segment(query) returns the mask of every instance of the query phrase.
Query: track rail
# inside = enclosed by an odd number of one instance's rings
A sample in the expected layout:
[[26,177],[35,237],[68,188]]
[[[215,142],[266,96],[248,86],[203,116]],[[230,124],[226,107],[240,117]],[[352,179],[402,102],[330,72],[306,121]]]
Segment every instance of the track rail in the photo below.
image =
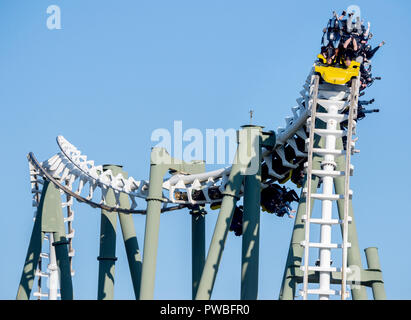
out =
[[[144,214],[147,212],[144,210],[134,210],[108,206],[103,203],[97,203],[87,199],[77,194],[58,181],[59,179],[54,178],[46,169],[42,167],[42,166],[36,158],[33,153],[29,153],[28,157],[28,161],[38,170],[40,175],[41,175],[46,179],[50,181],[57,187],[65,193],[76,199],[78,202],[87,204],[94,208],[99,208],[108,211],[112,212],[116,212],[130,214]],[[186,205],[180,205],[166,208],[162,208],[162,213],[165,212],[178,210],[187,207]]]
[[[351,272],[347,265],[347,250],[351,245],[348,241],[348,230],[351,219],[348,214],[349,201],[352,195],[352,191],[349,187],[350,176],[352,173],[351,156],[354,152],[353,132],[356,124],[354,120],[358,106],[358,94],[359,90],[358,79],[356,78],[351,81],[351,85],[315,85],[311,101],[311,116],[309,120],[309,137],[307,141],[308,156],[306,166],[307,183],[303,191],[305,198],[305,214],[302,219],[305,226],[305,239],[300,243],[304,247],[303,272],[303,287],[301,293],[304,300],[308,300],[308,295],[316,295],[322,300],[327,300],[333,295],[339,295],[344,300],[348,297],[347,286],[347,274]],[[331,290],[331,274],[335,271],[341,271],[341,291]],[[333,215],[334,209],[333,202],[344,198],[344,213],[342,219],[337,219]],[[332,243],[332,225],[342,224],[342,243]],[[341,267],[337,268],[332,265],[332,253],[333,249],[343,249]],[[344,177],[345,184],[344,189],[344,194],[337,194],[333,192],[335,179],[339,177]],[[315,288],[309,288],[309,279],[308,275],[310,271],[318,272],[319,280],[319,286]],[[312,218],[312,204],[315,199],[321,201],[320,217]],[[313,241],[311,233],[311,224],[315,224],[320,227],[320,242]],[[336,157],[345,156],[345,171],[337,171]],[[310,249],[318,250],[318,259],[315,266],[310,266]],[[346,150],[340,150],[337,146],[337,138],[347,136],[347,143]],[[312,185],[313,175],[321,180],[322,190],[312,191]],[[348,119],[348,125],[345,131],[341,129],[341,122]],[[318,159],[320,168],[314,168],[314,153]],[[317,146],[314,142],[315,136],[322,139]],[[321,106],[326,111],[317,111],[317,105]],[[349,116],[342,114],[349,107]],[[317,119],[322,121],[323,125],[317,124]],[[318,84],[319,77],[317,76],[316,83]]]
[[[126,179],[120,175],[115,176],[110,170],[103,170],[103,166],[97,165],[62,136],[57,136],[57,143],[61,151],[46,161],[39,162],[31,152],[27,158],[39,171],[42,176],[51,181],[61,190],[70,197],[95,208],[99,208],[109,211],[137,214],[144,214],[146,210],[137,210],[136,198],[146,199],[148,195],[148,182],[144,180],[137,180],[132,177]],[[292,116],[286,118],[286,127],[278,129],[276,146],[272,150],[263,149],[263,164],[268,167],[268,180],[272,182],[278,180],[283,180],[306,159],[307,155],[297,140],[303,141],[307,138],[305,122],[310,113],[308,106],[310,88],[313,84],[313,68],[309,74],[297,101],[298,105],[292,108]],[[229,167],[199,174],[187,175],[180,173],[174,174],[163,182],[163,212],[171,211],[194,205],[200,205],[211,204],[220,202],[232,167]],[[120,209],[119,198],[120,193],[128,194],[131,204],[129,209]],[[113,190],[116,200],[116,206],[107,206],[104,199],[109,190]],[[101,190],[102,197],[100,201],[93,200],[96,188]],[[82,192],[88,188],[88,194],[83,197]],[[73,190],[73,186],[76,181],[78,185],[77,190]],[[178,206],[168,207],[169,204],[178,204]]]

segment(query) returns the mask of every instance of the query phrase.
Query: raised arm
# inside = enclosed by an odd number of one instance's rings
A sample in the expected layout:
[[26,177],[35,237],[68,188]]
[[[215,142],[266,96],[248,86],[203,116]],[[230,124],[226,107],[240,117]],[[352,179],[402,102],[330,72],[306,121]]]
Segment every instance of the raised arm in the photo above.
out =
[[350,38],[349,38],[345,41],[343,45],[344,49],[347,49],[348,47],[348,46],[352,40],[351,36]]
[[358,51],[358,47],[357,42],[355,38],[351,38],[353,39],[353,48],[356,53]]
[[367,38],[369,34],[370,30],[370,26],[371,26],[370,22],[368,22],[368,27],[365,33],[364,32],[364,37]]
[[348,47],[348,46],[352,40],[354,38],[350,37],[346,40],[345,41],[343,45],[344,49],[347,49]]

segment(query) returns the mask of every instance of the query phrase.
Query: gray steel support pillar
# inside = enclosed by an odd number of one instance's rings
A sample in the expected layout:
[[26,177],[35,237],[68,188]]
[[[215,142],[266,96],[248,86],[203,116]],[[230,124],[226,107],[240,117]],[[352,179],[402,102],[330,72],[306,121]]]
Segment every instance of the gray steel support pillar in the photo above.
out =
[[[244,193],[243,197],[244,205],[243,224],[242,247],[241,289],[241,300],[256,300],[258,295],[259,254],[260,230],[260,212],[261,190],[261,135],[250,135],[255,140],[247,144],[248,148],[255,148],[259,151],[255,159],[258,164],[258,169],[256,174],[246,175],[244,179]],[[243,130],[257,130],[261,132],[262,128],[255,126],[245,126]]]
[[46,190],[46,186],[49,182],[45,182],[43,189],[34,224],[26,256],[22,274],[20,282],[16,299],[19,300],[29,300],[31,293],[35,277],[35,273],[38,263],[40,256],[44,235],[41,230],[42,224],[42,208],[44,204],[44,197]]
[[73,290],[71,272],[69,260],[68,251],[67,244],[68,246],[68,241],[65,236],[61,236],[61,233],[54,233],[54,238],[61,240],[53,242],[53,246],[55,246],[57,265],[59,269],[60,281],[60,292],[62,300],[73,300]]
[[187,163],[171,158],[164,148],[153,148],[151,154],[150,165],[149,188],[147,200],[147,207],[145,233],[144,241],[143,260],[141,285],[140,290],[140,300],[152,300],[154,296],[155,277],[160,223],[161,207],[163,200],[162,192],[163,178],[166,172],[170,169],[187,173],[197,173],[204,172],[205,167],[204,162],[195,161],[190,163]]
[[[306,199],[303,194],[303,192],[301,192],[299,205],[297,211],[291,239],[286,263],[279,298],[281,300],[292,300],[296,297],[297,283],[298,285],[296,274],[294,274],[294,270],[301,267],[304,253],[304,249],[301,245],[301,242],[305,240],[305,224],[302,218],[306,213]],[[311,193],[316,193],[319,182],[319,178],[313,176],[311,188]],[[310,213],[311,215],[314,205],[314,199],[312,199]],[[303,188],[307,187],[305,180]]]
[[[67,246],[68,242],[66,238],[60,191],[56,188],[54,184],[47,181],[45,181],[41,198],[36,218],[34,229],[36,229],[36,233],[40,231],[39,236],[41,240],[36,243],[36,254],[40,254],[42,242],[45,233],[52,233],[54,237],[50,237],[50,242],[53,238],[52,246],[54,246],[55,250],[58,274],[60,279],[60,291],[62,300],[69,300],[73,299],[73,290],[68,250]],[[53,283],[53,284],[57,291],[58,283]],[[35,271],[38,264],[33,265]]]
[[40,202],[38,209],[31,239],[22,278],[17,297],[17,299],[29,299],[35,272],[41,251],[42,243],[45,233],[52,233],[54,241],[52,244],[55,248],[56,253],[57,265],[59,271],[60,281],[60,287],[61,299],[65,300],[69,300],[73,299],[73,291],[68,252],[66,235],[65,231],[63,214],[61,204],[61,197],[60,192],[53,183],[45,181]]
[[[130,214],[119,213],[119,219],[126,251],[129,267],[131,278],[136,299],[139,299],[140,292],[142,265],[141,255],[134,226],[133,216]],[[121,204],[121,198],[120,201]]]
[[192,299],[194,300],[197,293],[198,286],[200,281],[202,272],[204,267],[205,259],[205,215],[201,211],[203,210],[199,209],[197,210],[192,210],[191,214],[192,226],[191,231],[192,229]]
[[[60,221],[59,231],[53,233],[53,237],[55,241],[52,244],[55,248],[57,264],[59,272],[60,280],[60,292],[62,300],[73,300],[73,290],[71,272],[70,264],[69,260],[68,243],[69,243],[66,237],[64,222],[62,217]],[[58,190],[55,191],[59,192]]]
[[[351,199],[349,202],[349,216],[352,220],[348,226],[348,242],[351,243],[351,247],[348,248],[347,253],[347,259],[348,267],[354,266],[360,270],[363,269],[361,259],[361,253],[360,253],[358,237],[357,233],[352,204]],[[365,286],[359,285],[351,289],[352,297],[353,300],[366,300],[368,299],[366,290]],[[334,179],[335,194],[344,194],[344,177],[338,177]],[[338,215],[339,213],[339,219],[344,219],[344,199],[342,199],[337,201]],[[336,170],[345,171],[345,157],[338,157],[335,161],[337,165]],[[336,142],[336,149],[343,149],[342,139],[340,137]],[[343,226],[341,223],[341,230],[343,233]]]
[[[296,295],[298,281],[297,276],[293,271],[301,267],[304,253],[304,249],[301,245],[301,242],[305,240],[305,224],[302,219],[306,212],[306,199],[302,191],[301,193],[299,204],[297,211],[291,239],[285,268],[279,297],[280,300],[293,300]],[[316,193],[320,179],[316,176],[312,176],[311,192]],[[322,158],[314,155],[313,160],[313,169],[321,169],[320,163]],[[314,148],[320,148],[324,146],[324,139],[320,139],[315,137]],[[312,212],[315,200],[313,198],[311,201],[310,215]],[[302,190],[307,187],[307,181],[306,176],[303,188]],[[321,122],[316,125],[317,128],[321,127]]]
[[[116,253],[116,236],[117,212],[110,212],[105,210],[101,210],[100,244],[99,258],[97,258],[99,262],[98,289],[97,300],[113,300],[114,296],[115,268],[115,261],[117,260]],[[116,204],[114,193],[112,190],[108,190],[106,197],[106,204],[110,206],[115,206]],[[104,171],[109,169],[111,165],[102,166]]]
[[[131,278],[136,299],[139,299],[140,294],[141,276],[142,263],[140,251],[135,230],[133,217],[131,214],[119,213],[118,214],[120,224],[128,262]],[[122,166],[116,165],[109,166],[105,166],[105,170],[110,169],[114,175],[122,174],[123,178],[128,178],[128,173],[122,170]],[[119,195],[120,207],[124,209],[130,209],[130,200],[126,194],[123,193]]]
[[[241,130],[239,133],[239,143],[233,164],[223,196],[221,207],[214,231],[197,293],[196,300],[209,300],[211,296],[227,236],[235,208],[236,204],[239,199],[241,187],[244,179],[244,174],[247,174],[247,169],[252,159],[247,151],[247,130]],[[258,166],[255,172],[249,174],[257,174]]]
[[71,272],[68,249],[68,239],[67,241],[62,209],[61,196],[59,189],[52,183],[48,183],[46,188],[47,188],[45,200],[45,204],[43,208],[42,229],[43,232],[52,232],[54,241],[52,245],[55,249],[57,266],[59,271],[61,300],[73,300],[73,290]]
[[[368,268],[368,269],[374,271],[381,272],[380,259],[379,261],[378,250],[376,247],[371,247],[366,249],[365,248],[365,252]],[[372,284],[372,289],[374,300],[387,300],[384,284],[385,283],[381,282],[374,281]]]
[[154,296],[155,275],[159,233],[162,198],[162,187],[163,177],[165,173],[163,166],[152,162],[150,167],[149,186],[149,193],[147,199],[147,207],[143,257],[142,276],[140,294],[140,300],[152,300]]

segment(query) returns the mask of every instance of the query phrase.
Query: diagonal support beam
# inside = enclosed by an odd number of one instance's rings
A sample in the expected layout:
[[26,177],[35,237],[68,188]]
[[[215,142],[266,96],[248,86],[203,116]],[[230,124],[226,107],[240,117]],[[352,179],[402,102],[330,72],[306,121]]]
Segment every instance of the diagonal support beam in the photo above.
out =
[[[196,300],[210,300],[225,245],[226,240],[236,205],[240,197],[241,188],[245,176],[258,174],[260,166],[259,151],[259,143],[255,144],[249,143],[255,140],[251,137],[260,136],[261,130],[251,126],[247,126],[238,132],[238,146],[234,161],[223,196],[221,207],[212,238],[207,257],[202,274],[196,297]],[[255,278],[255,272],[252,278]]]
[[[301,243],[305,238],[305,224],[302,217],[306,214],[306,198],[303,192],[301,192],[299,205],[297,211],[289,248],[288,254],[281,287],[279,297],[280,300],[293,300],[296,295],[298,280],[295,270],[301,268],[304,253],[304,249],[301,245]],[[316,176],[313,176],[311,184],[311,192],[316,194],[320,179]],[[312,166],[315,171],[321,169],[321,165],[320,165],[322,158],[318,156],[314,156]],[[324,139],[317,136],[315,136],[314,145],[315,148],[320,148],[324,147],[325,143]],[[317,119],[316,127],[319,128],[326,125],[321,120]],[[310,214],[311,216],[314,205],[314,200],[312,200],[310,206]],[[307,176],[305,179],[302,190],[307,187]]]
[[[352,200],[350,198],[349,202],[348,215],[351,219],[348,230],[348,234],[347,241],[351,243],[351,247],[347,249],[347,261],[348,267],[355,267],[359,270],[363,270],[361,259],[361,255],[359,247],[358,234],[357,235],[356,225],[354,217],[354,213],[352,204]],[[351,289],[352,299],[355,300],[368,300],[366,289],[364,286],[361,285]],[[335,177],[334,181],[335,194],[344,194],[345,182],[344,177]],[[344,219],[344,200],[337,200],[337,204],[339,219]],[[337,170],[345,171],[345,157],[338,157],[335,161],[337,165],[336,171]],[[336,149],[342,150],[343,146],[342,139],[338,138],[336,142]],[[341,232],[343,232],[343,225],[341,225]]]
[[[61,196],[59,191],[52,182],[45,181],[32,233],[20,283],[17,296],[17,300],[28,300],[30,297],[36,270],[38,263],[45,233],[50,233],[50,239],[51,243],[50,250],[50,256],[54,257],[56,261],[51,261],[49,268],[52,267],[50,279],[50,288],[49,299],[57,299],[57,290],[60,285],[61,300],[69,300],[73,299],[73,290],[71,274],[65,229],[64,224],[64,219],[61,204]],[[51,266],[52,262],[57,265]]]

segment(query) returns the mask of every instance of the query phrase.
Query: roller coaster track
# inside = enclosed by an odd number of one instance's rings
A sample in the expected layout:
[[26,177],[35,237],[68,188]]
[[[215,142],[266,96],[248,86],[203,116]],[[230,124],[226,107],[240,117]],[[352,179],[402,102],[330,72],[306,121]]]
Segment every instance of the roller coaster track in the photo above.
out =
[[[38,175],[52,182],[61,190],[71,198],[75,198],[79,202],[86,203],[95,208],[118,212],[144,214],[145,210],[136,210],[137,205],[136,198],[147,199],[149,183],[144,180],[136,180],[132,177],[125,179],[120,175],[114,176],[110,170],[103,171],[102,165],[95,165],[93,160],[88,160],[87,156],[60,135],[56,140],[61,151],[44,162],[39,162],[33,153],[28,154],[28,160]],[[286,178],[287,174],[306,158],[302,143],[307,137],[304,125],[311,111],[304,106],[309,104],[309,94],[313,79],[313,71],[311,71],[300,93],[301,97],[297,100],[298,106],[292,108],[293,116],[286,118],[286,127],[278,129],[276,146],[271,150],[263,149],[263,162],[268,168],[268,176],[271,181]],[[217,170],[199,174],[187,175],[179,173],[173,175],[163,183],[163,189],[168,195],[163,194],[163,212],[170,211],[197,204],[210,204],[221,201],[221,194],[224,190],[232,167],[228,167]],[[119,197],[121,193],[128,194],[131,203],[130,210],[120,208]],[[117,205],[113,207],[105,205],[105,197],[110,188],[114,192]],[[101,190],[101,201],[92,201],[97,187]],[[184,196],[176,199],[176,190]],[[168,204],[179,204],[180,206],[168,207]],[[82,195],[84,189],[88,189],[87,195]],[[73,190],[74,182],[78,184],[77,189]],[[213,190],[216,195],[212,196]]]
[[[67,238],[69,239],[70,261],[74,255],[72,244],[74,233],[72,226],[74,217],[72,206],[74,199],[81,203],[85,203],[94,208],[98,208],[113,212],[118,212],[132,214],[145,214],[146,210],[137,210],[137,199],[148,199],[149,182],[142,180],[137,180],[132,177],[125,178],[121,175],[115,175],[109,170],[103,170],[103,165],[97,165],[62,136],[57,136],[57,143],[60,151],[49,159],[42,162],[38,161],[33,153],[29,153],[28,158],[29,163],[33,196],[33,205],[38,206],[41,192],[40,186],[44,180],[48,180],[55,185],[66,198],[62,206],[66,208]],[[276,181],[283,183],[290,177],[290,173],[309,160],[313,152],[312,145],[307,148],[308,132],[311,136],[307,119],[315,119],[311,113],[317,104],[314,100],[321,96],[316,93],[320,91],[322,100],[352,100],[345,86],[336,86],[318,83],[318,77],[314,72],[314,67],[309,73],[297,100],[297,105],[291,109],[293,115],[285,119],[285,127],[277,130],[275,147],[268,149],[263,148],[262,161],[262,166],[267,169],[266,176],[262,182],[263,188]],[[179,172],[174,173],[163,181],[163,213],[197,205],[211,204],[220,202],[232,167],[227,167],[213,171],[189,175]],[[50,246],[50,253],[42,253],[39,263],[38,270],[39,281],[38,292],[34,294],[37,298],[57,296],[41,292],[41,277],[46,277],[51,275],[41,271],[44,266],[44,258],[52,259],[54,247]],[[126,194],[130,201],[130,209],[120,208],[120,194]],[[106,196],[109,190],[114,191],[116,206],[110,206],[106,204]],[[95,200],[97,188],[101,192],[99,200]],[[304,282],[304,298],[307,293],[307,284]]]
[[[308,295],[318,295],[320,299],[327,300],[332,295],[340,295],[344,301],[348,296],[347,287],[347,274],[352,273],[347,264],[347,250],[351,245],[348,241],[348,232],[349,224],[352,220],[348,213],[349,207],[349,202],[352,197],[352,191],[349,184],[353,169],[351,162],[351,155],[359,151],[355,149],[355,142],[351,139],[355,133],[359,88],[359,79],[355,78],[351,82],[351,87],[331,84],[313,86],[311,113],[308,123],[309,129],[309,137],[307,141],[308,156],[306,166],[307,183],[303,191],[306,200],[303,219],[305,227],[305,239],[301,244],[304,248],[304,265],[300,268],[304,271],[302,296],[304,300],[308,299]],[[344,199],[344,211],[342,219],[333,219],[333,201]],[[330,286],[331,272],[341,271],[341,291],[332,290]],[[331,253],[332,249],[342,249],[342,264],[341,268],[332,267]],[[332,226],[342,224],[342,243],[332,243]],[[333,193],[334,178],[344,177],[344,194],[337,194]],[[309,271],[319,272],[319,287],[310,289],[308,275]],[[315,199],[321,201],[321,217],[312,219],[312,203]],[[310,234],[311,224],[320,225],[320,242],[313,242]],[[322,185],[322,192],[314,192],[312,186],[312,176],[321,177]],[[310,252],[311,248],[317,248],[319,258],[315,266],[309,266],[310,260]],[[345,156],[345,171],[337,171],[336,157]],[[336,140],[347,135],[345,150],[338,150]],[[340,123],[348,120],[347,131],[342,130]],[[325,123],[325,127],[318,128],[317,118]],[[321,168],[314,167],[314,156],[316,155],[318,164]],[[315,142],[315,136],[322,139],[323,143]],[[341,113],[348,108],[349,112],[348,116]],[[319,83],[320,77],[316,75],[316,83]],[[318,112],[317,107],[321,107],[324,111]]]

